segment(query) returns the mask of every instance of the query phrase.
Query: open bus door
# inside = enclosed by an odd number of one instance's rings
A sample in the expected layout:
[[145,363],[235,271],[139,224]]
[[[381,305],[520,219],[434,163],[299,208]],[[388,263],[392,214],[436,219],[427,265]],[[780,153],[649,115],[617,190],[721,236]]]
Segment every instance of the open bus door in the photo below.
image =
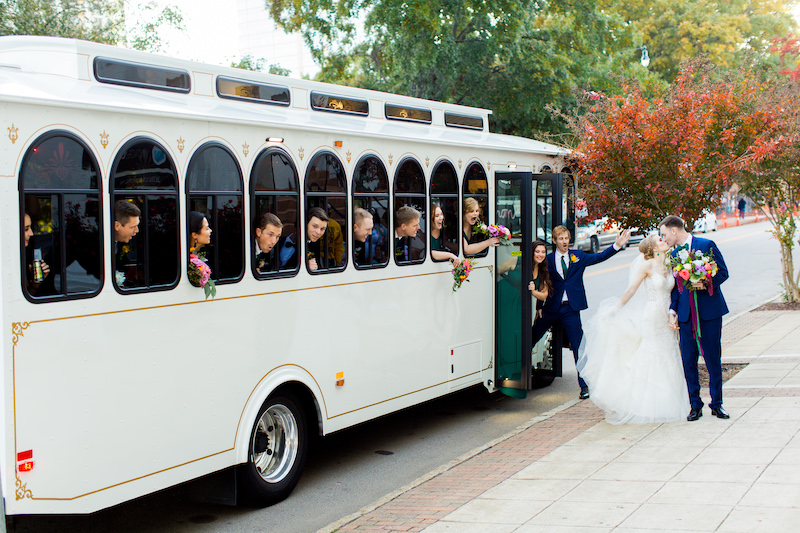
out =
[[573,177],[568,174],[534,174],[527,172],[495,172],[495,220],[512,231],[511,245],[495,247],[496,261],[496,347],[496,366],[495,375],[497,387],[506,395],[524,398],[529,390],[550,384],[555,377],[561,376],[562,331],[560,326],[553,327],[535,346],[532,342],[531,328],[536,307],[535,300],[527,289],[532,279],[532,242],[538,238],[548,243],[548,253],[553,251],[552,231],[555,226],[562,224],[568,227],[574,239],[574,212],[575,186]]

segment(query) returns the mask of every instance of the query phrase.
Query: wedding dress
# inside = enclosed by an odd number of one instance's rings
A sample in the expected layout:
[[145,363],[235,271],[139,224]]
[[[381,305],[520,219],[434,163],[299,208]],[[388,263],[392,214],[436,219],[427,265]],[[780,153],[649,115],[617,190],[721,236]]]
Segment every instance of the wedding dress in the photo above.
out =
[[[689,400],[676,333],[670,329],[668,312],[671,292],[675,282],[673,277],[651,273],[642,282],[631,300],[620,309],[618,297],[610,298],[601,302],[597,313],[588,320],[579,352],[578,369],[582,378],[588,383],[592,401],[606,412],[606,421],[612,424],[635,423],[652,423],[685,420],[690,410]],[[644,261],[644,257],[640,254],[631,269],[631,281]]]

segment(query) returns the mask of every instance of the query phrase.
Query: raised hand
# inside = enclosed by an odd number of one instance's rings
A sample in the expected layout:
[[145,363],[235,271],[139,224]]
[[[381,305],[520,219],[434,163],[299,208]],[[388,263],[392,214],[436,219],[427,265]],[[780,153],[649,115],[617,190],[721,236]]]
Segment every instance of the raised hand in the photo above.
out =
[[623,248],[630,238],[631,234],[630,229],[626,229],[620,233],[615,241],[616,246],[619,248]]

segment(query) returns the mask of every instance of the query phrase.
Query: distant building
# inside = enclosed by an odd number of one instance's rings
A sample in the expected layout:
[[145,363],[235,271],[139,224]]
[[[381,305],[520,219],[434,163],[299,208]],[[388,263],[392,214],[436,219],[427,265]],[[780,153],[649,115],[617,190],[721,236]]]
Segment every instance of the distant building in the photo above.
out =
[[305,75],[313,77],[319,69],[313,61],[310,52],[305,45],[300,34],[288,34],[277,28],[266,9],[264,0],[237,0],[238,38],[238,52],[240,56],[249,55],[255,59],[263,58],[268,65],[276,64],[283,68],[291,70],[293,77],[301,77]]

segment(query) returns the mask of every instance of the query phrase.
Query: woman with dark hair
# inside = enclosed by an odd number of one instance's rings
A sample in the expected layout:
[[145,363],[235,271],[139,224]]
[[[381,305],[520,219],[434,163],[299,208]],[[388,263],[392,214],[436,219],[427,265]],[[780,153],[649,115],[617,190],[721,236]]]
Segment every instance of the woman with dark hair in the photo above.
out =
[[431,236],[431,255],[435,260],[440,261],[450,260],[455,267],[459,266],[461,261],[460,258],[448,250],[444,245],[444,215],[442,207],[438,204],[434,203],[432,209]]
[[530,282],[528,287],[531,293],[537,300],[537,311],[536,316],[541,315],[541,307],[548,296],[552,291],[552,285],[550,279],[548,266],[546,261],[547,249],[547,245],[544,241],[537,239],[533,244],[533,270],[532,275],[533,281]]
[[212,231],[207,220],[206,216],[199,212],[195,211],[191,211],[189,214],[189,229],[190,233],[189,244],[190,251],[196,252],[205,245],[210,244]]

